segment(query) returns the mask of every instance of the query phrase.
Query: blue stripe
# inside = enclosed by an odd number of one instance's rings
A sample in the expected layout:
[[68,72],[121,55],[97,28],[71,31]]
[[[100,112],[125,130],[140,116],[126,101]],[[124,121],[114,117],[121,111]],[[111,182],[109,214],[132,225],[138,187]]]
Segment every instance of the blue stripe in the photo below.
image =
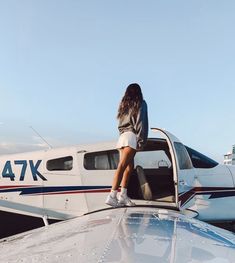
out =
[[77,191],[94,190],[109,189],[112,187],[110,186],[55,186],[47,187],[35,186],[37,187],[21,188],[22,187],[12,189],[8,189],[0,190],[0,193],[17,192],[21,191],[20,195],[24,195],[46,193],[50,192],[51,193],[61,192],[72,191]]

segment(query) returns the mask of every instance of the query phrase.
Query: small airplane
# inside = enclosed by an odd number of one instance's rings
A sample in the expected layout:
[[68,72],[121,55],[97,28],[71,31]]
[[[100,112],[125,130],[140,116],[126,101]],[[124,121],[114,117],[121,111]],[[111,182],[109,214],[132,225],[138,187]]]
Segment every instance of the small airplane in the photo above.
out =
[[0,262],[29,262],[54,262],[61,263],[66,262],[70,263],[81,262],[142,262],[151,263],[155,262],[164,263],[186,263],[191,262],[210,263],[234,263],[235,257],[235,234],[182,214],[178,211],[153,207],[122,207],[118,208],[108,208],[98,211],[73,219],[68,220],[40,228],[24,233],[0,240]]
[[[115,146],[115,141],[97,144],[83,145],[17,154],[4,155],[0,157],[0,210],[11,213],[42,218],[46,226],[49,219],[62,220],[69,219],[102,209],[107,208],[104,202],[111,187],[113,176],[119,160],[119,153]],[[182,213],[193,216],[200,220],[207,221],[235,221],[235,167],[222,165],[189,147],[185,146],[174,135],[167,131],[159,128],[152,128],[155,138],[149,138],[144,149],[136,153],[135,160],[135,169],[129,183],[128,194],[138,206],[149,206],[173,209]]]

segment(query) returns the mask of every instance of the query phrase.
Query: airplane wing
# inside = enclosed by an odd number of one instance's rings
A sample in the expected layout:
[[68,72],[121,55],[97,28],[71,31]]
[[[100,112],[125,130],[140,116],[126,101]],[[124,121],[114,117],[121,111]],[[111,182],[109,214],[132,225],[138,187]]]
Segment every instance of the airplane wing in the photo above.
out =
[[235,256],[235,235],[230,232],[210,225],[195,219],[191,219],[177,212],[170,210],[146,207],[131,207],[125,208],[107,209],[80,217],[51,225],[24,233],[8,238],[0,240],[0,262],[101,262],[167,262],[171,263],[198,262],[227,262],[234,262]]

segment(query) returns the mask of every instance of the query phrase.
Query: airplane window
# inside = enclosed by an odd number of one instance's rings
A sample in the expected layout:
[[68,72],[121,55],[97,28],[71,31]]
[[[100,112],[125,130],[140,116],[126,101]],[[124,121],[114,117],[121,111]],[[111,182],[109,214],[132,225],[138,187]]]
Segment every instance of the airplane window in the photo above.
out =
[[182,169],[191,169],[193,167],[188,153],[185,147],[182,143],[174,142],[174,145],[175,147],[178,160],[179,168]]
[[116,150],[112,150],[108,151],[94,152],[85,154],[84,159],[84,168],[88,170],[113,170],[117,169],[117,167],[119,159],[119,152]]
[[109,151],[109,159],[110,163],[110,167],[113,171],[113,169],[116,170],[119,162],[119,153],[116,149],[115,151]]
[[192,163],[195,168],[212,168],[218,165],[218,163],[210,158],[200,153],[195,150],[190,148],[190,147],[185,146],[188,152],[191,159]]
[[72,156],[68,156],[66,157],[58,158],[50,160],[48,160],[46,165],[47,169],[47,170],[52,171],[57,171],[68,170],[72,170],[73,166],[73,158]]

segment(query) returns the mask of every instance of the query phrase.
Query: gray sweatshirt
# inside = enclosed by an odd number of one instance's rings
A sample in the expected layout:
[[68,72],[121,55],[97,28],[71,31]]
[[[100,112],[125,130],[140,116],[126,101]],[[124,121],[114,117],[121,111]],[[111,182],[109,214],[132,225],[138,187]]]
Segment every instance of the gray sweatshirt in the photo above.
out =
[[137,117],[133,117],[131,113],[131,111],[126,115],[125,115],[120,119],[119,120],[119,126],[118,124],[119,133],[121,134],[128,131],[131,131],[135,133],[137,137],[137,148],[139,149],[143,148],[143,147],[146,142],[148,135],[148,120],[147,105],[144,99],[137,115]]

